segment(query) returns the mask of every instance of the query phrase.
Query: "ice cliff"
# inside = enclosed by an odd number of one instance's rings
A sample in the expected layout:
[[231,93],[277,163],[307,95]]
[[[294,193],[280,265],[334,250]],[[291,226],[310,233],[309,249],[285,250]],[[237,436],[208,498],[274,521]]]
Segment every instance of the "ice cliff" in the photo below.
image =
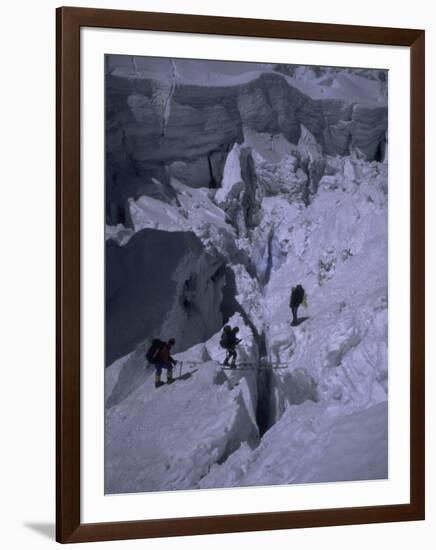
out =
[[186,347],[206,339],[222,326],[223,319],[220,309],[223,298],[222,288],[226,285],[226,272],[223,260],[218,253],[207,253],[200,239],[191,231],[166,231],[143,229],[135,234],[125,246],[120,247],[111,239],[106,241],[106,355],[108,364],[129,352],[139,344],[163,333],[170,333]]
[[108,197],[107,222],[130,224],[125,200],[145,195],[172,201],[174,197],[169,184],[171,175],[192,187],[218,187],[221,183],[226,156],[235,143],[243,143],[245,131],[273,135],[282,135],[292,144],[298,144],[303,126],[311,132],[325,153],[331,155],[345,155],[356,149],[366,160],[379,160],[383,158],[386,141],[387,119],[386,85],[383,81],[370,79],[345,71],[335,73],[324,71],[320,76],[304,80],[297,73],[290,76],[274,65],[236,64],[233,75],[221,62],[194,62],[183,60],[132,58],[128,56],[107,56],[106,71],[106,141]]
[[[382,73],[330,69],[301,71],[279,66],[232,67],[216,62],[206,70],[192,62],[109,57],[107,63],[108,115],[107,228],[106,451],[105,486],[108,493],[386,478],[387,474],[387,225],[386,84]],[[176,337],[176,383],[154,390],[152,368],[147,368],[143,353],[153,336]],[[227,322],[242,328],[237,371],[222,370],[223,351],[218,344],[222,325]],[[308,294],[308,309],[299,309],[300,325],[290,327],[289,295],[293,285],[302,283]]]

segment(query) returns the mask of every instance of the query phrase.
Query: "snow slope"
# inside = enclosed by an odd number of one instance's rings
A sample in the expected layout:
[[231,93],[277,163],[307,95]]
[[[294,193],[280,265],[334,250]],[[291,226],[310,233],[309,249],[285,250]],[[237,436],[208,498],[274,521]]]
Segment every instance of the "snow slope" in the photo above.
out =
[[205,362],[200,369],[189,369],[171,386],[165,387],[157,396],[152,385],[154,377],[149,377],[128,399],[109,409],[107,417],[106,455],[109,459],[106,468],[106,491],[110,493],[180,489],[193,488],[215,462],[222,461],[238,447],[242,440],[254,445],[258,437],[257,428],[249,414],[240,387],[232,388],[212,362]]
[[[107,225],[107,236],[119,271],[115,278],[113,310],[109,308],[108,321],[113,324],[113,352],[106,371],[106,491],[112,493],[294,483],[382,479],[387,477],[387,411],[388,389],[387,332],[387,157],[366,161],[357,147],[343,155],[329,155],[317,137],[305,125],[300,125],[298,142],[292,143],[283,132],[260,132],[247,125],[242,128],[242,141],[233,144],[226,154],[220,184],[209,187],[191,186],[168,171],[167,197],[129,196],[125,207],[130,227]],[[336,93],[352,97],[383,89],[381,81],[367,75],[332,71],[302,75],[294,72],[284,78],[298,80],[300,86],[331,86]],[[152,336],[177,337],[175,384],[154,389],[152,369],[145,366],[144,353]],[[218,344],[223,324],[239,325],[241,340],[237,371],[221,369],[224,353]],[[299,308],[299,326],[290,326],[289,294],[296,283],[302,283],[308,294],[308,309]],[[384,125],[385,112],[371,110],[376,124]],[[153,241],[157,251],[157,268],[147,254]],[[187,64],[183,79],[195,77],[196,66]],[[263,84],[276,92],[277,81],[265,79]],[[172,250],[173,265],[166,259],[166,251]]]
[[320,414],[319,406],[309,402],[298,406],[290,407],[278,422],[265,434],[260,444],[254,451],[244,442],[236,452],[223,464],[215,464],[199,484],[201,488],[265,485],[383,479],[387,478],[387,402],[382,403],[346,416],[332,419],[329,415]]

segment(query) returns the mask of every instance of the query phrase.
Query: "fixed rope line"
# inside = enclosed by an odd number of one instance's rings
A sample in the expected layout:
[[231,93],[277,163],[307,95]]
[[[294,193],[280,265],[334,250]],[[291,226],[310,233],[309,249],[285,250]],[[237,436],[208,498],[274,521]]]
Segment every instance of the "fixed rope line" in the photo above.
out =
[[[287,368],[291,363],[275,363],[263,365],[259,365],[258,363],[252,362],[242,362],[237,365],[236,369],[240,367],[246,367],[256,369],[266,369]],[[187,367],[191,366],[202,365],[208,361],[177,361],[183,366],[187,366]],[[220,366],[226,366],[230,368],[229,365],[224,365],[220,364]]]

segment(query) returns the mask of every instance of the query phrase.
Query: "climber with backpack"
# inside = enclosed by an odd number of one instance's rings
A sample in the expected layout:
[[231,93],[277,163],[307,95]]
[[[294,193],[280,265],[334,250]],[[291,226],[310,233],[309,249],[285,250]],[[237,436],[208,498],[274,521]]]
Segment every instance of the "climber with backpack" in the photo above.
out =
[[298,308],[302,303],[307,309],[307,300],[306,293],[304,289],[301,284],[297,284],[296,287],[292,287],[289,306],[291,308],[292,314],[293,319],[290,326],[298,326],[298,319],[297,314]]
[[[237,356],[236,347],[242,340],[237,338],[237,333],[239,332],[239,328],[237,327],[232,328],[228,325],[226,325],[223,330],[221,337],[220,344],[226,351],[226,357],[223,364],[225,366],[229,365],[231,369],[236,368],[236,360]],[[230,359],[231,361],[230,365],[229,364]]]
[[173,376],[173,367],[178,363],[171,355],[171,349],[175,343],[175,338],[170,338],[167,343],[158,339],[154,339],[146,354],[146,357],[149,363],[155,367],[155,388],[158,388],[165,384],[161,380],[162,369],[167,369],[167,383],[170,384],[174,381]]

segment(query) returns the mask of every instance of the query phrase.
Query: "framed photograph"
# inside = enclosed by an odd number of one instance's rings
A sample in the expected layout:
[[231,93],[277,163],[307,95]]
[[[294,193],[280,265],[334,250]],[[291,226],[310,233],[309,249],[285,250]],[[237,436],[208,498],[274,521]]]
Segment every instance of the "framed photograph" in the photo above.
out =
[[418,30],[74,8],[57,9],[57,540],[63,543],[415,520],[424,519],[424,31]]

